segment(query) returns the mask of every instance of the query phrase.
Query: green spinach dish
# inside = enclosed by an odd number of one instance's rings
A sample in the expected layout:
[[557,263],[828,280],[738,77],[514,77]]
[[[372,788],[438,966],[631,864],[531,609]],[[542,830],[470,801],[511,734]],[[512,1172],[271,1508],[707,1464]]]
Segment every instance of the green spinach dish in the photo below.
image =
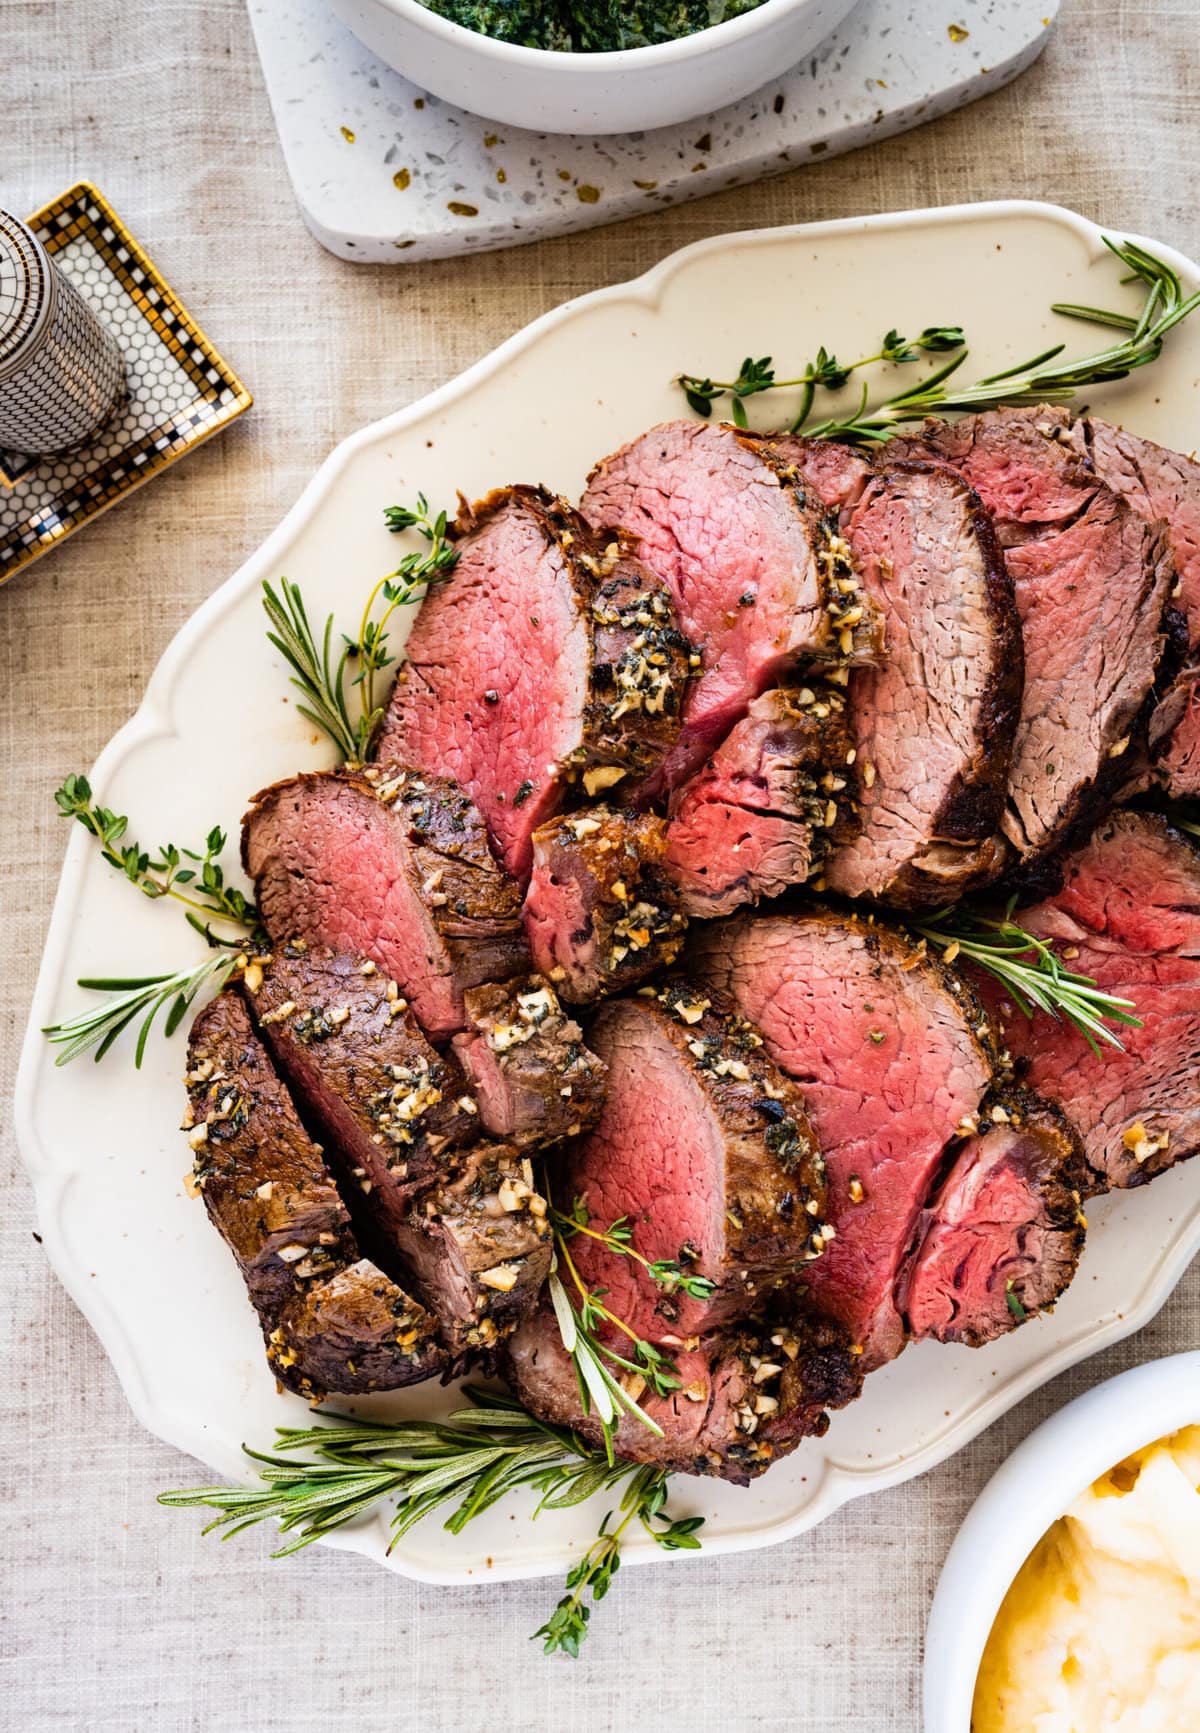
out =
[[687,36],[757,8],[764,0],[592,0],[450,0],[423,0],[429,9],[465,27],[498,40],[528,47],[589,53],[638,48]]

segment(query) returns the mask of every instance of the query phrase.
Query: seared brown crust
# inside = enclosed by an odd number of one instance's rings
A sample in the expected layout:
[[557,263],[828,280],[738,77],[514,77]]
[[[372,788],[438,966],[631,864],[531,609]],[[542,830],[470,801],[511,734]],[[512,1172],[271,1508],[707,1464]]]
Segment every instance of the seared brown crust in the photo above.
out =
[[422,1299],[438,1317],[444,1341],[455,1356],[496,1347],[532,1309],[549,1272],[552,1246],[545,1200],[534,1190],[532,1165],[510,1144],[481,1144],[468,1153],[458,1174],[418,1198],[396,1238]]
[[566,780],[578,781],[586,771],[602,767],[618,768],[628,788],[652,773],[678,737],[681,705],[692,668],[699,665],[692,646],[679,631],[668,586],[637,559],[638,540],[621,529],[594,529],[569,502],[543,488],[520,484],[495,490],[473,505],[462,500],[454,532],[459,537],[473,533],[511,503],[517,503],[537,519],[547,539],[556,543],[574,589],[578,608],[590,636],[592,679],[583,710],[584,736],[569,765],[560,768]]
[[[841,538],[838,512],[828,510],[810,486],[789,447],[789,439],[767,433],[759,434],[726,426],[744,448],[755,453],[771,468],[785,496],[808,526],[814,548],[830,627],[830,638],[824,654],[831,660],[860,664],[875,664],[886,651],[886,623],[872,599],[856,586],[858,572]],[[856,609],[861,610],[860,619],[848,626],[841,622]]]
[[[314,1399],[327,1390],[354,1394],[417,1382],[441,1370],[447,1361],[431,1318],[376,1267],[360,1258],[350,1221],[317,1146],[309,1138],[252,1025],[239,992],[229,988],[196,1017],[188,1042],[189,1139],[194,1151],[194,1180],[210,1217],[234,1253],[259,1316],[272,1369],[286,1386]],[[328,1337],[315,1323],[323,1315],[331,1327]]]
[[592,1128],[604,1102],[606,1067],[584,1044],[582,1029],[563,1010],[550,983],[538,974],[472,989],[464,995],[467,1014],[475,1032],[454,1037],[454,1051],[475,1088],[480,1118],[488,1134],[525,1148],[549,1145]]
[[[934,841],[960,845],[979,860],[977,871],[954,875],[955,893],[961,895],[995,878],[1006,854],[1003,839],[996,835],[1002,815],[1011,765],[1013,736],[1019,714],[1024,682],[1023,638],[1012,585],[992,520],[976,492],[957,476],[963,489],[968,522],[985,560],[987,613],[992,629],[992,654],[974,758],[969,769],[960,773],[938,812]],[[920,860],[909,865],[898,882],[895,900],[905,907],[928,907],[945,901],[945,873],[926,870]],[[938,472],[954,474],[947,465],[915,459],[890,462],[881,457],[878,465],[880,476]]]
[[[520,972],[529,962],[521,924],[519,888],[493,857],[478,809],[450,779],[419,775],[392,761],[359,769],[297,774],[256,793],[242,825],[242,859],[247,872],[256,882],[261,916],[274,941],[282,944],[299,937],[320,943],[325,934],[304,929],[307,871],[337,891],[338,900],[371,897],[374,886],[354,880],[365,869],[352,850],[347,857],[300,862],[287,828],[286,808],[301,814],[309,801],[362,800],[386,812],[396,827],[398,847],[408,853],[410,886],[430,925],[434,948],[444,947],[443,957],[428,960],[460,989]],[[417,999],[412,982],[401,982],[401,988]],[[279,828],[291,846],[279,848]],[[370,927],[370,910],[364,910],[364,926]]]
[[747,1289],[744,1273],[786,1267],[789,1272],[824,1251],[825,1170],[819,1147],[806,1114],[803,1094],[768,1058],[762,1036],[737,1010],[729,996],[678,977],[622,1006],[606,1007],[597,1017],[637,1014],[654,1022],[677,1052],[681,1068],[692,1075],[720,1125],[726,1154],[725,1193],[726,1217],[725,1264],[740,1293]]
[[667,845],[665,823],[655,816],[597,806],[558,818],[534,832],[534,870],[524,909],[525,926],[535,965],[551,981],[562,1000],[578,1005],[625,990],[675,962],[687,927],[677,890],[663,868]]
[[370,1213],[388,1220],[403,1216],[415,1192],[448,1173],[454,1153],[479,1135],[479,1118],[458,1065],[429,1045],[397,988],[373,963],[298,940],[277,946],[270,957],[255,962],[242,980],[258,1029],[311,1121],[318,1125],[342,1171],[341,1180],[358,1190],[363,1180],[369,1181]]

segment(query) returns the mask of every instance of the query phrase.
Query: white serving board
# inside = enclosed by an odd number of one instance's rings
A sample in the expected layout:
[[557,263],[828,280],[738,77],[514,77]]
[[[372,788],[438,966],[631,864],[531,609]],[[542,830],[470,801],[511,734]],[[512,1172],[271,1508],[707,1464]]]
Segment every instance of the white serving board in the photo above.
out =
[[387,67],[340,24],[323,0],[249,0],[251,20],[288,169],[305,221],[320,243],[339,256],[355,262],[406,262],[510,246],[636,215],[851,150],[949,112],[1008,83],[1040,54],[1060,0],[862,0],[842,27],[808,58],[750,97],[682,126],[622,136],[572,137],[503,127],[442,102]]
[[[682,369],[716,370],[747,352],[796,363],[823,342],[833,353],[859,354],[892,324],[904,332],[960,319],[969,330],[971,374],[994,372],[1063,339],[1075,355],[1095,346],[1096,332],[1051,315],[1048,303],[1133,304],[1096,226],[1057,207],[1005,202],[722,236],[672,255],[645,276],[569,303],[521,331],[459,378],[338,446],[270,539],[190,619],[164,654],[137,713],[106,748],[91,777],[98,801],[131,817],[130,835],[188,841],[218,822],[234,835],[251,791],[299,769],[328,767],[334,754],[289,702],[286,670],[265,642],[260,584],[284,574],[302,586],[311,619],[355,619],[365,589],[398,558],[381,511],[423,489],[435,504],[521,478],[577,494],[594,459],[682,408],[672,377]],[[200,960],[204,948],[173,907],[139,898],[73,825],[19,1071],[14,1115],[48,1257],[108,1351],[133,1407],[148,1428],[226,1477],[247,1476],[242,1441],[269,1447],[275,1425],[306,1425],[307,1404],[277,1391],[235,1263],[182,1182],[191,1156],[180,1130],[183,1040],[152,1035],[141,1072],[134,1072],[129,1034],[99,1066],[84,1059],[58,1070],[40,1029],[87,1003],[76,977],[166,971]],[[1042,1382],[1149,1320],[1200,1246],[1200,1160],[1142,1189],[1096,1200],[1080,1272],[1054,1311],[981,1351],[922,1342],[868,1380],[862,1398],[747,1489],[681,1476],[673,1483],[672,1508],[705,1516],[705,1554],[762,1546],[809,1529],[846,1501],[908,1478],[943,1460]],[[424,1581],[461,1582],[559,1572],[589,1543],[605,1502],[532,1518],[534,1498],[507,1500],[453,1536],[428,1519],[387,1554],[387,1512],[375,1513],[329,1540]],[[1200,420],[1200,319],[1172,335],[1168,360],[1090,395],[1101,412],[1167,444],[1191,450]],[[338,1410],[412,1415],[446,1412],[454,1393],[431,1384],[364,1402],[337,1398]],[[1164,247],[1156,247],[1195,289],[1200,268]],[[640,1535],[625,1555],[643,1561],[664,1556]],[[181,1461],[174,1483],[196,1482],[198,1471]]]

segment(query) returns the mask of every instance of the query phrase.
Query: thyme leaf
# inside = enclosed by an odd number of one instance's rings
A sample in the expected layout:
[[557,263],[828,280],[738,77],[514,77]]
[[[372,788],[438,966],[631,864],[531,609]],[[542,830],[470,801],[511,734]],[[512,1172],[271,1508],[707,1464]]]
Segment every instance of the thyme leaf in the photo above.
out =
[[[812,362],[795,379],[777,380],[770,356],[754,364],[753,391],[800,387],[799,407],[785,428],[812,438],[836,439],[866,447],[884,443],[902,427],[933,414],[974,412],[1003,404],[1020,406],[1070,402],[1085,387],[1119,380],[1160,358],[1169,332],[1200,306],[1200,290],[1186,296],[1179,276],[1169,264],[1131,240],[1118,241],[1106,236],[1103,242],[1127,271],[1120,281],[1141,284],[1146,294],[1136,314],[1058,301],[1050,309],[1061,316],[1106,327],[1120,334],[1109,346],[1084,357],[1063,360],[1064,342],[965,386],[949,383],[969,356],[958,327],[931,327],[912,345],[890,332],[879,354],[839,370],[827,356],[825,369]],[[907,349],[960,350],[950,361],[873,406],[865,383],[857,409],[810,423],[816,388],[838,390],[852,371],[873,361],[909,359]],[[714,383],[711,378],[681,375],[677,381],[696,414],[711,415],[713,402],[725,395],[733,396],[735,413],[745,394],[745,362],[739,380]]]
[[253,902],[235,886],[227,884],[219,859],[227,844],[226,834],[216,825],[206,834],[203,851],[182,848],[172,843],[161,845],[156,854],[127,838],[129,818],[94,803],[90,783],[84,775],[69,775],[53,795],[60,815],[78,821],[99,843],[102,858],[151,899],[169,897],[187,909],[192,924],[215,944],[231,943],[210,933],[213,919],[257,933],[259,926],[258,912]]
[[630,1258],[642,1266],[657,1286],[669,1295],[681,1290],[690,1297],[701,1300],[709,1298],[715,1290],[715,1283],[708,1278],[690,1274],[683,1266],[684,1253],[679,1260],[648,1260],[632,1246],[632,1228],[627,1217],[621,1217],[603,1231],[592,1227],[584,1200],[576,1196],[570,1214],[551,1207],[552,1222],[566,1239],[583,1234],[601,1243],[614,1254]]
[[392,1544],[433,1510],[452,1504],[443,1526],[453,1533],[512,1492],[528,1487],[540,1495],[535,1511],[566,1508],[608,1488],[624,1485],[616,1528],[611,1528],[612,1512],[604,1517],[597,1540],[567,1575],[566,1594],[537,1633],[546,1653],[560,1651],[576,1658],[587,1633],[590,1610],[583,1597],[590,1592],[593,1603],[605,1597],[619,1566],[621,1539],[634,1520],[664,1550],[696,1549],[703,1517],[670,1518],[665,1512],[668,1472],[656,1466],[608,1460],[568,1428],[536,1420],[508,1395],[467,1387],[471,1405],[442,1419],[380,1424],[340,1417],[334,1425],[278,1429],[274,1453],[244,1448],[260,1475],[257,1486],[220,1485],[163,1492],[157,1502],[170,1508],[204,1508],[216,1511],[203,1533],[218,1531],[224,1540],[262,1521],[274,1521],[287,1540],[272,1556],[286,1557],[351,1521],[386,1498],[397,1499],[391,1522]]
[[960,908],[940,911],[924,924],[914,925],[913,931],[940,951],[948,963],[962,956],[990,974],[1004,986],[1019,1010],[1029,1018],[1036,1009],[1073,1026],[1082,1034],[1092,1051],[1098,1054],[1100,1041],[1123,1051],[1123,1044],[1110,1024],[1141,1028],[1133,1001],[1101,991],[1092,977],[1069,970],[1048,943],[1024,929],[1013,919],[1014,897],[998,918]]

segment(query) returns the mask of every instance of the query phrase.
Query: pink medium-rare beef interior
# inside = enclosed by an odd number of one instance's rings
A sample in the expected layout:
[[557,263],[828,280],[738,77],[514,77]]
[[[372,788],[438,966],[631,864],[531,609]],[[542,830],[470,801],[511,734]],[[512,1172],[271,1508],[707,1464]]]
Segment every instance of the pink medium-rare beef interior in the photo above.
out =
[[602,1231],[628,1217],[634,1250],[651,1263],[665,1261],[713,1283],[715,1292],[704,1298],[662,1288],[635,1259],[615,1254],[585,1233],[574,1236],[569,1249],[585,1282],[609,1289],[611,1309],[647,1340],[680,1342],[748,1312],[760,1296],[821,1253],[824,1176],[799,1094],[766,1058],[759,1034],[680,982],[652,997],[612,1002],[602,1008],[592,1024],[591,1042],[609,1070],[606,1106],[592,1134],[574,1147],[558,1190],[570,1203],[580,1198],[593,1228]]
[[1083,1157],[1081,1141],[1060,1110],[1023,1091],[985,1103],[978,1132],[966,1139],[922,1217],[916,1244],[898,1294],[913,1337],[980,1346],[1026,1321],[1059,1297],[1075,1275],[1087,1228],[1083,1203],[1096,1180]]
[[854,669],[849,679],[849,721],[859,756],[859,834],[832,853],[824,871],[829,888],[846,896],[874,898],[910,907],[940,906],[998,876],[1006,854],[997,832],[1002,814],[1022,685],[1021,634],[1012,589],[998,544],[978,500],[961,479],[935,464],[886,463],[842,523],[865,590],[875,600],[886,622],[886,658],[878,667]]
[[948,987],[942,973],[901,936],[852,916],[826,912],[798,916],[738,917],[718,928],[697,927],[689,945],[690,965],[702,980],[732,995],[743,1015],[762,1031],[771,1058],[801,1087],[828,1175],[827,1212],[836,1237],[804,1277],[815,1305],[847,1327],[870,1369],[896,1356],[905,1342],[904,1324],[894,1299],[897,1277],[944,1150],[964,1122],[970,1122],[991,1079],[991,1066],[979,1032],[980,1013]]
[[1025,686],[1014,746],[1003,832],[1019,859],[1032,860],[1060,844],[1076,822],[1123,783],[1143,753],[1158,673],[1176,618],[1169,606],[1176,576],[1162,525],[1145,523],[1072,448],[1065,412],[1044,406],[1032,410],[1000,409],[952,423],[933,422],[899,447],[946,460],[968,480],[991,513],[1014,588],[1025,650]]
[[398,983],[426,1033],[435,1040],[464,1027],[463,989],[512,974],[527,964],[528,953],[520,926],[518,890],[491,855],[479,815],[456,786],[443,779],[413,776],[393,764],[352,772],[303,774],[257,794],[243,825],[243,860],[255,883],[264,923],[276,943],[300,938],[369,959]]
[[792,468],[774,461],[768,448],[728,426],[673,421],[654,429],[596,465],[582,503],[583,514],[595,525],[618,524],[641,539],[641,556],[672,590],[680,627],[701,651],[704,665],[685,702],[681,738],[657,779],[656,791],[680,785],[751,703],[798,660],[874,658],[878,653],[878,626],[869,608],[846,629],[837,624],[850,602],[832,591],[827,524]]
[[1193,844],[1158,815],[1129,811],[1113,814],[1065,862],[1061,892],[1017,913],[1027,930],[1051,942],[1070,969],[1093,978],[1103,990],[1132,1000],[1143,1027],[1118,1029],[1123,1051],[1102,1044],[1097,1055],[1075,1029],[1040,1012],[1027,1020],[989,979],[979,983],[1001,1022],[1003,1038],[1031,1087],[1060,1103],[1082,1134],[1089,1163],[1115,1188],[1137,1187],[1195,1152],[1200,1144],[1200,856]]
[[756,699],[698,773],[672,796],[665,868],[680,890],[685,913],[702,919],[726,914],[742,904],[777,895],[807,880],[834,840],[847,840],[855,830],[858,787],[851,734],[847,726],[845,697],[838,688],[815,680],[812,684],[775,688]]
[[559,772],[580,741],[590,675],[591,641],[586,602],[534,490],[514,490],[478,507],[479,524],[464,537],[453,574],[430,590],[415,619],[379,750],[433,774],[453,777],[479,807],[501,860],[518,878],[528,874],[531,832],[556,809],[560,796]]

